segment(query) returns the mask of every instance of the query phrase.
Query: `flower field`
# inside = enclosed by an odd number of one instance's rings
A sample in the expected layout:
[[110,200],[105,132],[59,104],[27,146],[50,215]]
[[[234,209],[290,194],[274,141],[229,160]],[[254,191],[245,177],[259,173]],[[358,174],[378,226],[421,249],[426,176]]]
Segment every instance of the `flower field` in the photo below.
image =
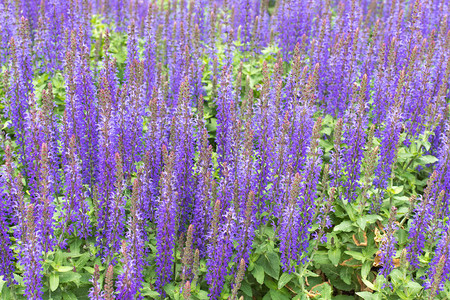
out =
[[0,162],[0,299],[104,300],[153,299],[337,299],[450,299],[450,0],[0,0]]

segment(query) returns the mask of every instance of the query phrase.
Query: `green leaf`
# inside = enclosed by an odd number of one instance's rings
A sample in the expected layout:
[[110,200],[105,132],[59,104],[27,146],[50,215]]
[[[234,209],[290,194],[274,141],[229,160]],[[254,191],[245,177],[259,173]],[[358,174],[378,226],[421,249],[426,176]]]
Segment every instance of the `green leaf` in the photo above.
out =
[[275,290],[278,290],[277,283],[270,277],[266,277],[265,282],[264,280],[264,284],[267,288]]
[[73,293],[69,291],[64,291],[62,295],[64,300],[76,300],[78,299]]
[[345,267],[340,270],[340,277],[346,284],[350,285],[352,280],[351,281],[352,275],[352,269],[348,267]]
[[396,294],[400,299],[407,300],[412,299],[406,295],[402,290],[396,290]]
[[252,289],[248,282],[244,281],[241,285],[241,292],[242,290],[244,294],[250,297],[252,297],[253,296]]
[[[0,295],[2,298],[3,299],[11,299],[12,297],[10,290],[12,290],[6,286],[8,285],[3,285],[1,290],[0,291]],[[4,281],[3,282],[4,284]]]
[[372,265],[373,264],[369,261],[366,261],[363,265],[361,269],[361,277],[364,279],[366,279],[371,269]]
[[397,157],[397,161],[400,162],[404,162],[408,159],[414,156],[414,154],[410,153],[406,153],[402,152],[404,153],[399,153]]
[[336,231],[351,232],[353,230],[353,226],[351,222],[352,221],[346,220],[342,222],[341,223],[334,227],[334,231]]
[[263,267],[259,265],[255,265],[255,267],[252,273],[256,280],[259,284],[263,284],[264,280],[264,271]]
[[432,164],[439,160],[434,156],[430,155],[424,155],[417,160],[420,165],[423,165]]
[[389,188],[388,189],[388,190],[391,194],[396,195],[402,192],[404,188],[403,186],[393,186]]
[[269,252],[267,256],[271,266],[274,272],[273,273],[274,276],[270,275],[276,279],[278,279],[278,278],[280,271],[280,264],[281,266],[280,258],[276,253],[272,252]]
[[374,284],[370,281],[366,279],[362,278],[363,283],[369,288],[372,290],[376,290],[376,288]]
[[354,285],[350,285],[344,282],[341,278],[340,272],[340,268],[335,267],[330,264],[326,264],[328,265],[323,265],[322,264],[321,269],[329,279],[332,286],[339,290],[348,291],[354,290]]
[[87,262],[90,258],[90,257],[89,253],[84,253],[77,261],[75,265],[76,270],[85,266]]
[[290,299],[289,297],[285,295],[281,292],[280,291],[271,289],[269,293],[270,293],[270,295],[271,299],[276,300],[286,300],[284,299],[288,300]]
[[72,271],[73,269],[73,267],[71,266],[56,266],[55,268],[58,272],[62,273]]
[[79,273],[76,273],[71,271],[71,272],[60,273],[59,278],[60,283],[64,283],[71,282],[77,285],[78,286],[80,282],[81,276]]
[[59,284],[59,276],[57,274],[53,273],[50,276],[49,281],[50,285],[50,289],[52,292],[56,290],[58,288]]
[[176,290],[176,288],[174,284],[173,283],[169,283],[165,285],[164,286],[163,288],[166,293],[170,295],[173,295]]
[[403,274],[400,270],[396,269],[393,269],[389,275],[390,276],[392,281],[397,284],[401,284],[400,283],[403,279]]
[[328,253],[325,251],[317,251],[315,256],[314,259],[313,263],[318,267],[320,267],[320,265],[329,264],[330,262],[329,258],[328,257]]
[[91,274],[95,273],[94,272],[94,268],[86,266],[82,268]]
[[201,290],[196,294],[196,295],[198,299],[202,300],[206,300],[211,298],[208,296],[208,292]]
[[374,300],[378,298],[372,293],[368,292],[357,292],[356,294],[362,298],[362,299],[367,300]]
[[333,291],[331,286],[327,283],[319,285],[318,285],[312,288],[311,291],[320,294],[321,297],[318,299],[331,299],[332,297],[332,293]]
[[278,289],[282,289],[286,284],[290,282],[293,277],[291,274],[287,273],[283,273],[279,279],[278,284]]
[[409,295],[416,295],[421,291],[423,287],[418,283],[413,281],[411,281],[406,284],[407,290]]
[[266,274],[267,274],[275,279],[278,279],[280,270],[280,259],[279,257],[276,253],[272,252],[268,252],[270,253],[266,253],[260,257],[257,264],[261,266],[264,270]]
[[339,263],[341,258],[341,250],[339,248],[335,248],[328,251],[328,257],[331,262],[334,266],[338,266]]
[[386,278],[383,276],[377,276],[375,280],[375,282],[373,290],[375,290],[379,291],[383,289],[388,282],[387,278]]
[[161,295],[156,291],[151,290],[150,287],[146,286],[141,289],[141,294],[144,296],[148,296],[154,299],[155,298],[156,298]]
[[[306,268],[303,272],[303,276],[310,277],[319,277],[319,275],[307,269]],[[297,272],[296,274],[298,274]]]
[[359,228],[360,227],[364,231],[367,225],[368,224],[372,224],[376,222],[378,220],[383,220],[381,219],[383,218],[378,215],[366,215],[364,216],[360,216],[362,217],[358,218],[357,222],[356,222]]
[[1,291],[2,291],[4,284],[5,286],[6,281],[3,280],[4,276],[2,276],[4,275],[0,276],[0,294],[1,296]]
[[322,134],[331,135],[332,129],[331,127],[323,127],[321,131],[320,131]]
[[366,259],[362,253],[355,251],[345,251],[345,253],[353,257],[354,259],[364,262]]

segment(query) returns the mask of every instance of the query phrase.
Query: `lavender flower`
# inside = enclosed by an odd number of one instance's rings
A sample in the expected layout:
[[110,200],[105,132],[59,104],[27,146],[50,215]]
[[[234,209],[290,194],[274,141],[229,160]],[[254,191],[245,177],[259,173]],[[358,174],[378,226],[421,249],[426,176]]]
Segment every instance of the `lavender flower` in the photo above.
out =
[[397,209],[394,205],[391,209],[389,220],[385,233],[381,241],[380,250],[380,263],[382,267],[379,272],[386,278],[394,268],[393,259],[395,253],[395,249],[396,239],[394,235],[397,229],[397,225],[395,223]]
[[[144,259],[146,254],[144,242],[145,240],[145,234],[142,217],[139,211],[140,203],[139,203],[141,191],[140,173],[133,183],[133,189],[131,199],[131,217],[128,223],[128,228],[127,237],[129,246],[125,249],[128,261],[127,272],[133,273],[132,278],[131,286],[128,287],[128,293],[131,295],[136,295],[141,290],[143,279],[143,271],[146,264]],[[139,293],[138,299],[143,298]],[[123,276],[131,276],[129,274]]]
[[[401,121],[402,117],[401,112],[398,101],[397,101],[388,114],[386,127],[383,133],[381,146],[380,149],[380,159],[377,168],[375,172],[376,176],[374,180],[374,184],[376,188],[380,189],[381,191],[387,188],[387,182],[391,175],[393,166],[396,158],[398,145],[400,137],[400,131],[402,127]],[[399,86],[400,90],[402,84],[400,81]],[[379,199],[381,204],[382,199]]]
[[444,288],[444,284],[449,281],[450,271],[450,263],[449,259],[450,245],[450,233],[448,228],[447,231],[443,233],[439,240],[434,256],[430,264],[430,268],[428,271],[428,279],[425,284],[425,288],[431,288],[430,295],[437,295]]
[[120,155],[117,152],[115,157],[116,165],[116,177],[115,190],[113,195],[113,199],[109,202],[107,221],[106,226],[106,245],[104,246],[105,256],[111,259],[113,255],[119,251],[120,247],[120,240],[124,233],[125,221],[125,207],[126,199],[124,195],[125,185],[124,175],[123,168],[123,161]]
[[[211,235],[211,239],[212,241],[207,251],[208,255],[207,265],[208,269],[206,276],[206,280],[209,285],[209,297],[212,299],[218,299],[221,293],[224,284],[228,269],[228,263],[230,262],[233,252],[233,247],[232,242],[236,234],[235,221],[236,216],[232,207],[230,207],[224,216],[225,221],[220,228],[213,228]],[[214,223],[218,224],[218,215],[215,215]]]
[[192,246],[193,242],[193,238],[194,228],[191,224],[188,228],[185,246],[183,250],[182,265],[181,277],[182,283],[181,285],[183,286],[191,276],[192,274],[193,262],[194,258]]
[[116,284],[116,289],[117,295],[119,299],[143,299],[143,297],[137,294],[139,288],[140,282],[135,280],[137,275],[138,275],[135,263],[137,262],[131,258],[128,252],[127,246],[125,241],[123,240],[121,254],[122,252],[122,259],[123,269],[122,273],[118,276]]
[[84,189],[82,185],[82,178],[81,165],[76,153],[76,146],[75,137],[72,137],[70,141],[70,147],[66,152],[68,164],[65,168],[64,172],[65,176],[66,195],[64,204],[65,220],[63,228],[63,235],[66,230],[69,234],[76,232],[77,236],[87,238],[90,234],[91,229],[90,226],[90,222],[88,214],[89,210],[84,193]]
[[163,145],[164,160],[165,162],[165,169],[162,176],[161,185],[161,196],[156,213],[157,234],[156,232],[157,250],[156,263],[158,276],[156,280],[156,286],[161,295],[164,295],[163,286],[170,281],[172,274],[172,266],[174,259],[174,252],[176,228],[176,214],[177,200],[176,202],[177,193],[175,187],[174,169],[175,165],[175,157],[173,151],[169,154]]
[[195,229],[194,234],[194,241],[197,247],[202,254],[205,254],[206,246],[205,242],[208,232],[211,219],[211,210],[210,203],[212,196],[212,192],[213,178],[211,165],[212,163],[212,148],[208,142],[208,135],[206,129],[204,129],[199,142],[201,145],[199,159],[196,166],[196,178],[194,179],[196,182],[196,196],[194,201],[193,216],[193,224]]
[[42,299],[42,281],[43,269],[42,265],[43,261],[42,256],[42,251],[44,251],[44,245],[39,241],[39,237],[42,233],[37,226],[34,214],[34,205],[30,204],[27,208],[26,213],[26,218],[24,215],[22,220],[27,222],[27,231],[24,233],[22,243],[20,249],[20,257],[19,262],[24,268],[24,274],[23,274],[25,286],[25,294],[30,299]]
[[299,241],[302,238],[298,235],[301,234],[300,229],[300,213],[297,201],[300,192],[301,178],[297,172],[291,182],[286,182],[285,192],[286,194],[287,203],[284,203],[285,206],[282,213],[278,226],[278,233],[280,240],[280,245],[281,259],[283,266],[283,270],[286,272],[293,272],[297,264],[302,253],[302,246]]
[[[179,103],[175,116],[179,122],[176,127],[172,127],[170,138],[171,151],[173,151],[175,155],[175,173],[177,184],[176,184],[178,196],[179,212],[180,221],[180,226],[185,227],[191,212],[190,208],[193,204],[194,192],[192,188],[193,183],[192,172],[194,165],[194,132],[192,114],[190,106],[190,92],[187,78],[185,78],[180,88]],[[174,119],[172,119],[172,126],[175,126]]]
[[[98,107],[95,88],[89,64],[89,56],[87,45],[82,45],[76,61],[77,72],[74,79],[74,83],[76,86],[74,96],[77,103],[76,111],[72,112],[76,115],[77,120],[76,135],[78,137],[76,140],[78,144],[83,173],[83,183],[87,184],[92,187],[98,172],[96,168],[98,153],[98,127],[97,123],[98,117]],[[83,35],[81,33],[78,38],[83,39]]]
[[52,189],[51,188],[53,182],[53,178],[51,176],[49,168],[48,150],[46,142],[44,143],[41,149],[40,166],[39,164],[40,174],[40,181],[38,203],[37,205],[39,213],[37,221],[37,229],[43,251],[47,252],[53,250],[56,242],[54,234],[54,227],[55,227],[53,218],[55,210],[55,207],[53,201],[53,196],[51,193]]
[[245,263],[248,263],[252,247],[255,230],[255,225],[254,213],[255,209],[254,207],[255,195],[253,191],[250,191],[247,197],[245,209],[241,215],[239,219],[237,241],[238,242],[237,253],[235,261],[236,262],[240,263],[243,258]]
[[354,95],[353,99],[357,100],[357,102],[353,103],[346,112],[344,117],[345,121],[344,126],[344,141],[347,146],[343,153],[343,159],[345,170],[346,180],[342,183],[346,190],[345,194],[346,200],[350,202],[355,200],[357,196],[355,192],[360,186],[358,181],[360,174],[362,161],[364,152],[364,148],[366,133],[367,117],[365,112],[366,108],[365,101],[365,93],[367,86],[367,76],[363,76],[359,96]]
[[241,259],[238,270],[236,275],[235,280],[232,291],[232,295],[230,299],[232,300],[236,300],[237,298],[237,293],[239,290],[245,274],[246,264],[244,259]]
[[[14,281],[13,276],[14,268],[13,264],[14,260],[13,253],[11,249],[12,242],[8,232],[9,226],[6,216],[8,215],[8,210],[3,199],[9,195],[2,192],[0,204],[0,275],[2,275],[4,280],[7,281],[9,287]],[[4,185],[2,182],[2,186]]]
[[427,183],[427,187],[422,198],[420,205],[416,205],[415,214],[411,221],[411,225],[409,233],[409,239],[411,242],[408,246],[408,259],[411,265],[417,268],[421,266],[418,258],[423,254],[424,248],[426,244],[426,238],[433,213],[432,208],[430,202],[431,200],[430,195],[437,176],[437,172],[433,172]]
[[104,300],[104,292],[101,291],[101,285],[99,281],[100,275],[99,270],[99,266],[96,264],[94,267],[94,273],[91,280],[90,280],[93,285],[93,286],[89,291],[89,298],[93,300]]

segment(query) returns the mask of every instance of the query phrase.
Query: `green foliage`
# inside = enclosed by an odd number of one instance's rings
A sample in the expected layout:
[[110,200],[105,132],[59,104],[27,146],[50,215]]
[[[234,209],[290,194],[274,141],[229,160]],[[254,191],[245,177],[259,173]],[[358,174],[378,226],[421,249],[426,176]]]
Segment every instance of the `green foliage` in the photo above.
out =
[[[410,137],[410,146],[400,145],[391,182],[378,213],[372,213],[369,206],[361,206],[359,200],[354,203],[347,203],[342,200],[342,190],[338,190],[331,217],[333,227],[325,232],[326,242],[322,243],[312,240],[302,262],[293,273],[286,273],[281,269],[280,254],[277,246],[276,229],[268,225],[257,230],[248,266],[239,293],[246,299],[334,299],[338,300],[353,299],[419,299],[426,296],[423,286],[424,269],[414,273],[410,272],[407,264],[400,264],[400,254],[407,244],[408,226],[407,220],[411,205],[409,200],[411,196],[423,191],[432,164],[438,159],[426,153],[430,148],[429,138],[431,132],[427,131],[415,139]],[[58,250],[45,256],[43,278],[45,299],[85,299],[92,285],[91,281],[95,264],[100,265],[100,283],[104,283],[105,265],[96,255],[94,240],[81,241],[77,239],[69,239],[66,251]],[[265,62],[271,71],[281,50],[272,45],[264,49],[256,56],[241,50],[242,45],[238,40],[234,43],[233,60],[233,74],[236,79],[238,70],[242,70],[241,97],[251,89],[257,98],[259,94],[258,88],[262,80],[261,68]],[[395,205],[401,218],[399,222],[397,255],[395,259],[396,267],[387,279],[378,274],[378,252],[391,205]],[[211,140],[216,136],[217,122],[213,92],[213,63],[206,53],[202,57],[205,68],[202,81],[207,93],[205,97],[205,117]],[[51,81],[59,114],[63,112],[65,97],[65,81],[61,72],[52,75],[46,74],[36,74],[34,81],[37,99],[41,99],[40,91]],[[111,45],[109,50],[116,60],[121,81],[125,69],[126,51],[126,35],[111,30]],[[322,137],[319,144],[324,151],[324,161],[328,163],[333,146],[331,139],[336,120],[328,115],[323,118]],[[208,287],[205,281],[206,263],[204,259],[200,261],[198,280],[192,284],[192,299],[208,299]],[[15,290],[8,288],[4,281],[0,280],[1,299],[24,299],[22,278],[23,266],[17,265],[16,279],[20,288]],[[147,300],[160,297],[154,288],[155,266],[151,264],[145,278],[142,294]],[[181,280],[178,275],[173,282],[164,287],[169,299],[183,299],[180,287]],[[103,39],[106,28],[99,16],[92,18],[94,40]],[[146,246],[150,249],[149,262],[154,262],[156,251],[154,233],[154,228],[150,228],[149,242]],[[101,68],[104,55],[102,48],[98,56],[93,50],[91,56],[93,68]],[[217,42],[217,58],[219,62],[226,59],[225,44]],[[228,283],[222,293],[222,299],[226,299],[232,294]],[[180,271],[181,252],[177,249],[176,273]],[[380,192],[371,187],[367,190],[369,197],[376,197]],[[423,258],[425,266],[431,258],[428,248]],[[115,276],[121,271],[122,266],[119,262],[114,269]],[[450,298],[450,291],[448,285],[441,294]],[[374,144],[379,146],[380,140],[374,137]],[[226,282],[232,282],[233,278],[230,274]],[[401,141],[405,140],[407,134],[403,132]],[[311,234],[317,231],[317,226],[313,226]],[[7,129],[4,122],[3,130]],[[284,71],[288,71],[287,64]]]

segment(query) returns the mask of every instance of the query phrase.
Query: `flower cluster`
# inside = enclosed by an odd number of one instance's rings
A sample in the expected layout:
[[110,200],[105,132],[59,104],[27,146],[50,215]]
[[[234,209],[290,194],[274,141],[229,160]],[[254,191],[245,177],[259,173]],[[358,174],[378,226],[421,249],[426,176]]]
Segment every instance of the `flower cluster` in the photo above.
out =
[[[236,300],[247,269],[254,266],[253,256],[267,250],[254,247],[263,235],[270,234],[270,247],[289,276],[307,268],[319,245],[335,244],[330,227],[349,212],[384,214],[384,221],[376,224],[386,232],[379,242],[380,273],[387,279],[395,267],[398,228],[409,231],[406,257],[413,271],[423,266],[424,257],[431,259],[424,281],[434,296],[449,279],[450,145],[449,113],[450,47],[449,1],[366,1],[236,0],[220,1],[48,0],[18,0],[0,2],[0,39],[2,132],[1,147],[4,163],[0,172],[0,274],[10,287],[18,284],[14,275],[21,274],[27,299],[52,297],[43,282],[48,255],[69,250],[71,241],[80,241],[96,260],[89,295],[91,299],[144,299],[143,291],[152,288],[164,298],[171,283],[181,282],[179,292],[189,299],[205,279],[211,300],[229,295]],[[395,181],[411,185],[406,193],[418,199],[399,224]],[[349,218],[365,230],[366,224],[352,214]],[[106,268],[105,285],[100,273]]]

